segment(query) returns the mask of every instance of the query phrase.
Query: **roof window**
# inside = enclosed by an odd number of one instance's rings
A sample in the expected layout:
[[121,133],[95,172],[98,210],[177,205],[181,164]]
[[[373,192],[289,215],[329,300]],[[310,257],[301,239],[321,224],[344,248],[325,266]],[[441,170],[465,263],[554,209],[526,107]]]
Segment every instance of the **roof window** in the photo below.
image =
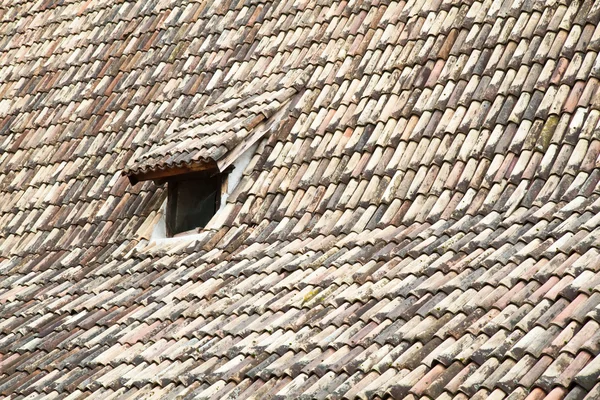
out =
[[166,232],[168,237],[172,237],[178,234],[204,228],[219,209],[223,190],[226,186],[226,174],[217,174],[212,176],[205,174],[203,175],[186,175],[169,180],[167,191],[168,191],[166,213]]

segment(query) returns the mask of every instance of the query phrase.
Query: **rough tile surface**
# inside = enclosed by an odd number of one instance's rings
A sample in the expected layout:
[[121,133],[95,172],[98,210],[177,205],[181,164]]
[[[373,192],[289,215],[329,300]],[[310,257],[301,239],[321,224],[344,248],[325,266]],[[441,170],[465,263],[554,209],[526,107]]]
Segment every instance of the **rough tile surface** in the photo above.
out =
[[[0,0],[0,395],[13,399],[172,399],[343,399],[598,399],[600,387],[600,3],[591,1],[481,0],[352,0],[212,1]],[[237,188],[202,234],[173,241],[150,241],[167,187],[146,181],[131,187],[125,174],[210,161],[228,164],[251,142],[259,144]]]

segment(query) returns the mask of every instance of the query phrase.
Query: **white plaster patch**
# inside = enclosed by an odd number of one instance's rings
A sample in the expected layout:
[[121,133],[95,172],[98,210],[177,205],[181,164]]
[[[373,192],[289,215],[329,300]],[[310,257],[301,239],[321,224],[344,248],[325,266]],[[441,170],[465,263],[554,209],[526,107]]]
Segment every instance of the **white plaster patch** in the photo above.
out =
[[233,169],[227,178],[227,187],[226,191],[222,194],[221,198],[220,207],[217,213],[221,211],[225,207],[227,200],[229,196],[235,189],[240,182],[244,171],[250,162],[258,146],[258,143],[256,143],[251,146],[243,153],[240,156],[232,165]]
[[166,209],[167,199],[165,199],[159,211],[160,217],[158,221],[153,228],[152,234],[150,240],[152,241],[156,241],[167,238],[166,233],[166,219],[165,221]]

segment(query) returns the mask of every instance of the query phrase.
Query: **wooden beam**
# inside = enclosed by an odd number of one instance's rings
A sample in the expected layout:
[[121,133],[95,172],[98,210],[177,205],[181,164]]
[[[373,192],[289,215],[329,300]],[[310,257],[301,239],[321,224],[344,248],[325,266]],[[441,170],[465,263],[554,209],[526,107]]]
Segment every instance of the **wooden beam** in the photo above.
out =
[[158,180],[171,177],[185,175],[198,172],[211,172],[209,171],[219,172],[216,163],[212,162],[209,163],[206,162],[198,164],[193,164],[180,167],[153,170],[135,174],[128,175],[131,184],[134,185],[140,181],[153,180]]

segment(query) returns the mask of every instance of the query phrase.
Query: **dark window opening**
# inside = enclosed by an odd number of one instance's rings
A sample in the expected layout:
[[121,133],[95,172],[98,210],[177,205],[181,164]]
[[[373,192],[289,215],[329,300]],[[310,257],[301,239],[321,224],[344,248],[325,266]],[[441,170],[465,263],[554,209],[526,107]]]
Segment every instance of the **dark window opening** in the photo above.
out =
[[166,223],[168,236],[173,236],[180,233],[190,231],[194,229],[205,227],[218,210],[220,205],[222,184],[224,179],[223,175],[208,176],[183,177],[168,181],[168,193]]

